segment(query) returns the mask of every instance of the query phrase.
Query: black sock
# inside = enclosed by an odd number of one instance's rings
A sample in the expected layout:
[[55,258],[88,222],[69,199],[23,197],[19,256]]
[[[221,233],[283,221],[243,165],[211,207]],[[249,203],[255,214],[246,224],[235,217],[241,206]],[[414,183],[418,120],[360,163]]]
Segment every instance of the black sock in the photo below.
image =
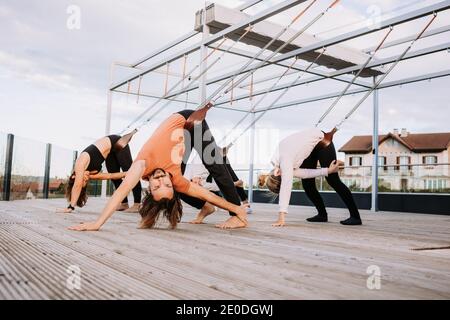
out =
[[317,215],[316,216],[306,219],[308,222],[328,222],[328,219],[326,215]]
[[362,225],[362,223],[361,219],[353,217],[351,217],[347,219],[339,222],[342,224],[343,225]]

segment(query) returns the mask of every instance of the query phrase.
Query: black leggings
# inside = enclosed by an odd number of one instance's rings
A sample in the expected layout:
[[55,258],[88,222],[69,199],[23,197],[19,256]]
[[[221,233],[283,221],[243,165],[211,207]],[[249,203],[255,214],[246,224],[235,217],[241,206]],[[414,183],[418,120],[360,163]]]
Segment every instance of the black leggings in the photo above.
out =
[[[232,178],[233,182],[235,182],[239,180],[239,179],[235,172],[231,166],[229,161],[227,157],[225,156],[224,155],[223,160],[225,165]],[[248,200],[247,195],[243,187],[241,187],[235,186],[237,192],[240,198],[243,202]]]
[[[223,158],[224,163],[226,166],[227,170],[230,174],[231,177],[234,183],[235,182],[239,180],[239,179],[231,166],[227,157],[225,155]],[[237,192],[242,202],[247,201],[248,199],[247,195],[243,187],[235,186]],[[211,183],[213,179],[211,175],[209,175],[206,180]]]
[[[185,130],[185,152],[181,166],[182,173],[184,173],[192,148],[196,150],[200,157],[204,165],[215,181],[224,197],[227,201],[239,206],[240,202],[239,196],[234,185],[233,180],[221,155],[220,150],[215,141],[205,120],[200,124],[195,126],[190,131]],[[185,202],[194,207],[200,209],[204,206],[205,201],[181,193],[181,199]],[[186,119],[192,114],[193,110],[185,110],[178,112],[180,114]],[[234,216],[234,212],[230,212],[230,215]]]
[[[109,173],[116,173],[121,171],[125,172],[129,170],[133,162],[129,146],[127,146],[118,152],[111,148],[111,151],[105,160],[106,168]],[[133,189],[134,203],[140,203],[141,201],[142,189],[141,184],[139,181]],[[116,189],[121,185],[122,179],[117,179],[112,181]],[[125,197],[121,203],[128,203],[128,197]],[[114,139],[111,139],[112,144]]]
[[[359,212],[350,190],[348,188],[340,179],[338,173],[334,173],[327,176],[326,179],[328,183],[337,193],[343,201],[349,210],[351,217],[360,218]],[[327,147],[319,151],[314,150],[308,158],[304,160],[300,168],[311,169],[316,169],[318,161],[323,169],[327,167],[336,159],[336,152],[333,142]],[[319,215],[325,217],[328,215],[322,198],[316,187],[315,180],[314,178],[311,179],[302,179],[302,183],[306,194],[316,207]]]

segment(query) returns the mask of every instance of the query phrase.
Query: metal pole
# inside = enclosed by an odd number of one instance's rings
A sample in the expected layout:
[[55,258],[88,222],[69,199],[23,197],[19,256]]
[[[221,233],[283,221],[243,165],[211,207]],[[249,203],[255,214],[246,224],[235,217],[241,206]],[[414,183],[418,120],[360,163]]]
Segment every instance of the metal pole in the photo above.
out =
[[[379,93],[377,88],[373,93],[373,137],[372,141],[373,149],[372,174],[372,184],[371,207],[371,212],[378,212],[378,176],[379,156],[378,158],[379,150],[379,138],[378,140],[379,132]],[[374,83],[376,83],[376,77],[374,77]]]
[[51,156],[52,146],[49,142],[46,146],[45,166],[44,174],[43,189],[43,198],[48,200],[49,192],[50,170],[51,162]]
[[252,121],[253,123],[251,128],[250,139],[250,159],[249,174],[249,178],[248,195],[249,203],[253,203],[253,187],[254,181],[253,183],[254,162],[254,152],[255,132],[255,114],[256,113],[252,112]]
[[[111,126],[112,104],[112,92],[109,88],[107,94],[107,106],[106,115],[105,132],[105,136],[109,135],[111,131]],[[106,180],[102,180],[101,195],[102,198],[106,198],[107,190]],[[115,63],[112,63],[110,69],[110,74],[109,85],[113,84],[112,83]],[[105,165],[103,165],[103,170],[105,170]]]
[[[207,84],[207,72],[204,71],[207,69],[207,59],[205,59],[208,53],[208,46],[204,44],[200,48],[200,74],[204,73],[203,74],[200,79],[199,103],[201,103],[206,100],[207,90],[206,92]],[[210,33],[208,24],[207,26],[206,24],[206,6],[203,10],[202,16],[203,22],[202,20],[203,25],[202,30],[202,42],[205,42],[207,38],[208,38]]]
[[4,174],[3,191],[3,200],[8,201],[10,200],[10,195],[11,181],[12,173],[11,175],[12,169],[13,152],[14,144],[14,135],[12,134],[8,134],[7,137],[6,155],[5,160],[5,170]]
[[75,163],[78,157],[78,151],[73,151],[73,160],[72,171],[74,171],[75,165]]

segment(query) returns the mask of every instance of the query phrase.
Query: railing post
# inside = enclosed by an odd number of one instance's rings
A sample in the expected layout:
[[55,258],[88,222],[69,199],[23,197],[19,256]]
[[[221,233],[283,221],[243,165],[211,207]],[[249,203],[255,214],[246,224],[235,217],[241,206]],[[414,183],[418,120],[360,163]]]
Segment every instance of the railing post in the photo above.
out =
[[[105,136],[107,136],[111,134],[111,128],[112,106],[112,98],[113,92],[109,89],[112,85],[114,72],[115,63],[112,63],[110,67],[109,87],[107,93],[107,106],[106,115],[105,132]],[[102,180],[101,183],[101,196],[102,198],[106,198],[106,196],[107,180]],[[104,163],[102,167],[104,172],[105,170],[106,172],[106,168]]]
[[49,187],[50,173],[51,159],[51,155],[52,145],[49,143],[47,143],[46,146],[45,166],[44,174],[43,189],[43,197],[44,199],[48,199],[49,193]]
[[75,168],[75,164],[78,157],[78,151],[73,151],[73,161],[72,172],[73,172]]
[[13,148],[14,148],[14,135],[12,134],[8,134],[7,137],[7,142],[5,160],[5,170],[4,174],[3,191],[3,200],[8,201],[10,200],[11,178],[12,174]]

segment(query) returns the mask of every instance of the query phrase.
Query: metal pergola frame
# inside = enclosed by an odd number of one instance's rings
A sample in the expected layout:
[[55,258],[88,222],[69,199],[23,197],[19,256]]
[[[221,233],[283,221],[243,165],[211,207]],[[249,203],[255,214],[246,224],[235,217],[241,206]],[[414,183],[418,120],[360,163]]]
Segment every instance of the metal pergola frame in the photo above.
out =
[[[228,35],[269,18],[293,7],[303,3],[308,0],[286,0],[278,4],[246,19],[237,24],[232,25],[215,34],[210,35],[208,26],[203,23],[202,40],[195,44],[182,49],[146,66],[141,66],[146,62],[198,35],[200,32],[194,30],[131,64],[113,63],[111,67],[110,82],[108,93],[106,128],[106,134],[110,133],[112,98],[112,92],[124,94],[136,94],[151,98],[177,101],[176,96],[200,89],[201,97],[199,104],[205,99],[206,86],[225,81],[234,75],[239,69],[208,79],[205,72],[199,81],[179,90],[163,96],[142,92],[138,93],[131,93],[120,88],[128,83],[160,68],[171,62],[176,61],[192,53],[200,51],[202,60],[207,52],[206,48]],[[398,16],[380,21],[373,27],[364,27],[303,47],[276,56],[267,62],[259,69],[275,65],[284,69],[289,67],[288,60],[303,54],[316,51],[376,32],[389,27],[398,25],[450,9],[450,0],[446,0]],[[440,71],[383,83],[373,92],[373,146],[374,154],[372,168],[372,211],[378,211],[378,116],[379,90],[396,86],[450,76],[450,69]],[[311,68],[304,73],[311,75],[297,82],[294,86],[298,86],[327,79],[347,83],[351,82],[352,75],[360,69],[363,65],[357,65],[330,72],[326,72]],[[290,101],[272,106],[259,108],[252,112],[252,121],[256,114],[269,110],[280,109],[338,97],[342,92],[335,92],[304,99]],[[402,60],[409,60],[447,50],[450,51],[450,42],[444,43],[409,52]],[[251,141],[249,177],[249,201],[253,199],[253,170],[254,124],[250,135]],[[113,82],[113,70],[115,66],[131,68],[138,72],[117,82]],[[359,88],[350,90],[344,94],[349,95],[367,92],[374,83],[357,79],[353,84]],[[373,68],[393,63],[398,56],[393,56],[381,59],[375,59],[368,64],[367,68]],[[414,39],[415,35],[410,35],[384,44],[382,49],[391,48],[409,42]],[[423,37],[430,37],[450,31],[450,24],[425,32]],[[232,49],[226,53],[245,58],[251,58],[253,53],[240,49]],[[250,111],[224,106],[229,103],[224,99],[217,101],[215,107],[238,112],[248,112]],[[244,11],[258,4],[264,0],[249,0],[236,9]],[[292,68],[291,72],[302,72],[306,69],[297,62]],[[233,97],[233,101],[245,99],[250,97],[250,93]],[[273,87],[271,92],[285,89],[288,85],[283,84]],[[254,70],[256,64],[252,64],[240,73],[241,74]],[[252,96],[264,94],[268,89],[263,89],[251,93]],[[254,80],[262,83],[272,80],[271,76]],[[375,47],[367,47],[362,51],[369,54]],[[106,195],[106,183],[102,187],[102,195]],[[255,60],[259,62],[264,60],[264,55]],[[205,69],[205,64],[201,63],[201,70]],[[187,101],[193,105],[198,103],[193,101]],[[218,50],[222,52],[228,50],[222,48]],[[375,83],[377,77],[372,77]],[[244,83],[242,87],[249,86]]]

